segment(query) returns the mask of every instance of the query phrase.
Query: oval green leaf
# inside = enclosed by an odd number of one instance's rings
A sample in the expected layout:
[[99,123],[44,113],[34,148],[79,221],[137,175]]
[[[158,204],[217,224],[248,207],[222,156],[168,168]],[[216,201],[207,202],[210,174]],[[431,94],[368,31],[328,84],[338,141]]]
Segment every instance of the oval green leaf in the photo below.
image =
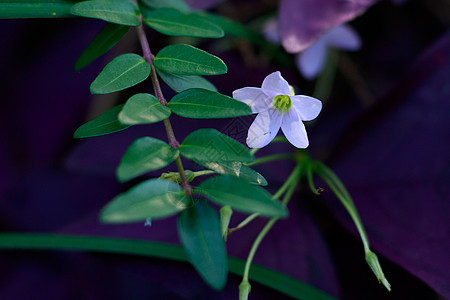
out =
[[128,99],[118,117],[119,121],[123,124],[129,125],[144,124],[149,124],[161,121],[169,117],[171,113],[169,108],[161,104],[155,96],[148,94],[141,93],[133,96]]
[[224,118],[248,115],[252,114],[252,111],[250,107],[244,103],[216,92],[196,88],[194,89],[189,89],[184,91],[172,98],[168,105],[175,114],[188,118]]
[[100,33],[98,34],[77,60],[74,67],[75,71],[77,71],[83,68],[88,65],[97,58],[105,53],[115,45],[128,31],[130,27],[129,26],[119,25],[107,23]]
[[105,94],[122,90],[135,85],[147,79],[151,71],[151,66],[144,58],[136,54],[124,54],[117,57],[107,64],[91,85],[90,90],[92,94]]
[[91,18],[100,19],[112,23],[131,26],[140,26],[139,15],[139,10],[136,4],[131,0],[94,0],[92,1],[83,1],[76,4],[72,7],[71,12],[74,15]]
[[185,36],[209,38],[219,38],[224,36],[224,33],[222,29],[214,24],[206,20],[201,16],[195,13],[187,14],[175,9],[167,8],[162,8],[152,11],[146,10],[142,10],[144,23],[155,30],[163,34],[171,36]]
[[118,120],[118,115],[122,109],[124,105],[119,105],[114,107],[90,121],[80,126],[75,132],[73,136],[75,138],[83,138],[104,135],[112,133],[123,130],[130,126],[121,124]]
[[159,179],[150,179],[135,186],[128,191],[117,196],[103,208],[100,214],[100,221],[107,223],[122,223],[142,221],[149,217],[153,219],[158,219],[167,217],[175,214],[185,209],[189,203],[188,199],[180,186],[172,181]]
[[195,205],[181,212],[178,218],[178,231],[180,240],[188,256],[190,261],[202,278],[211,286],[216,289],[222,289],[226,282],[228,270],[227,256],[224,242],[221,236],[220,227],[220,223],[216,212],[209,204],[204,201],[197,201]]
[[178,155],[178,150],[170,147],[169,145],[162,141],[151,137],[143,137],[136,140],[131,144],[122,158],[119,166],[117,170],[117,178],[122,182],[129,180],[150,171],[156,170],[165,167],[174,160]]
[[163,71],[172,73],[192,75],[217,75],[227,73],[227,68],[224,62],[219,58],[202,50],[186,44],[177,44],[175,45],[171,45],[164,48],[157,54],[153,61],[155,67]]
[[174,73],[165,72],[157,69],[157,72],[160,78],[172,89],[178,93],[191,88],[200,88],[208,90],[217,92],[217,88],[209,81],[201,76],[193,75],[182,75]]
[[182,0],[163,0],[165,1],[157,0],[142,0],[139,2],[145,5],[154,9],[165,8],[172,8],[186,13],[191,11],[190,7]]
[[195,162],[204,167],[214,171],[220,174],[234,176],[253,184],[257,184],[262,186],[266,186],[268,184],[265,178],[259,173],[249,167],[245,165],[241,162],[220,162],[222,163],[214,162],[207,162],[197,161]]
[[19,1],[15,0],[8,1],[2,0],[0,3],[0,19],[7,18],[58,18],[73,17],[70,12],[71,7],[73,6],[74,2],[73,0],[55,0],[47,1],[25,0],[21,0]]
[[249,152],[249,149],[233,139],[221,133],[214,129],[200,129],[193,132],[186,137],[179,148],[181,155],[189,159],[197,161],[216,162],[230,162],[234,161],[249,162],[254,159],[253,155]]
[[271,195],[262,188],[231,176],[215,176],[203,181],[193,192],[199,194],[206,196],[214,202],[220,205],[228,205],[234,209],[246,213],[258,213],[267,217],[287,217],[288,213],[286,207],[282,205],[279,201],[273,200]]

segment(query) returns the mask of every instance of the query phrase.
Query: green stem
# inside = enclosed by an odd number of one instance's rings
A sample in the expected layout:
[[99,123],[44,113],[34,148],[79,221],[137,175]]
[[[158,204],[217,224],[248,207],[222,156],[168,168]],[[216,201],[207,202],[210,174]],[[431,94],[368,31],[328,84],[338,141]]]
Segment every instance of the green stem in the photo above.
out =
[[254,213],[250,215],[235,227],[234,228],[230,228],[228,232],[230,233],[234,231],[242,228],[248,224],[253,220],[261,214],[258,213]]
[[[279,218],[278,217],[274,217],[268,221],[256,238],[249,253],[246,263],[245,270],[244,268],[243,282],[248,281],[249,277],[249,271],[255,254],[260,244],[264,238]],[[287,205],[296,187],[296,181],[295,183],[293,182],[290,186],[285,195],[283,198],[282,204],[285,206]]]
[[285,191],[289,188],[292,183],[294,182],[296,183],[300,175],[300,171],[303,167],[303,163],[298,163],[297,165],[291,173],[288,178],[285,182],[273,196],[273,199],[277,199],[283,195]]
[[324,102],[326,102],[330,95],[332,90],[333,84],[337,71],[338,61],[339,57],[339,53],[335,50],[329,49],[327,55],[326,65],[323,71],[319,76],[316,82],[315,87],[313,93],[314,98],[320,99]]
[[260,164],[278,160],[295,160],[295,155],[286,153],[282,154],[276,154],[262,157],[254,160],[254,161],[245,165],[249,166],[252,166]]
[[246,263],[244,271],[243,280],[242,279],[243,282],[247,281],[248,283],[249,275],[249,269],[255,254],[261,242],[266,235],[273,226],[278,219],[278,217],[277,217],[270,219],[268,222],[261,231],[255,240],[249,253]]
[[363,244],[365,252],[369,251],[370,249],[368,238],[359,215],[352,199],[348,192],[342,183],[336,175],[328,167],[323,164],[319,162],[315,162],[316,168],[316,172],[325,182],[330,188],[344,206],[351,217],[354,223],[357,228]]
[[313,178],[313,163],[311,162],[310,161],[306,169],[306,173],[307,179],[310,189],[314,194],[319,195],[324,190],[321,188],[317,189],[315,186]]
[[[296,183],[300,175],[301,175],[302,163],[298,163],[298,164],[291,173],[288,178],[285,182],[271,198],[275,200],[282,196],[289,187],[295,183]],[[229,229],[229,233],[242,228],[248,224],[261,214],[258,213],[254,213],[250,215],[239,224],[235,227]]]
[[344,185],[333,171],[323,164],[319,162],[314,162],[314,167],[315,171],[325,182],[331,189],[343,205],[351,217],[357,229],[363,244],[366,261],[380,282],[390,291],[391,287],[384,274],[376,254],[371,251],[368,238],[361,220],[354,203],[350,195]]
[[203,175],[208,175],[216,173],[215,171],[209,170],[201,170],[203,171],[199,171],[193,172],[194,176],[194,177],[205,176]]
[[[248,283],[250,266],[251,266],[254,256],[260,244],[264,238],[279,218],[275,217],[268,221],[256,238],[252,246],[247,259],[244,271],[242,283]],[[281,188],[276,194],[280,195],[286,191],[282,201],[282,205],[287,206],[288,203],[297,185],[297,182],[301,175],[303,167],[303,163],[299,162],[285,183],[282,187],[283,191],[280,193]]]

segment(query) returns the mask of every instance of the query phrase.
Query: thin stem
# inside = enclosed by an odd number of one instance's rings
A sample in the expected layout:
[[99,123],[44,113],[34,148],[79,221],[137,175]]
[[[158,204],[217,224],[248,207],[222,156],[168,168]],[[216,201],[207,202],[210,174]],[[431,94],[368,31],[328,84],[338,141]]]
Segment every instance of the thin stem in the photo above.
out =
[[303,168],[303,164],[302,163],[298,163],[297,165],[291,173],[287,180],[285,182],[273,196],[273,199],[278,199],[289,187],[292,183],[297,181],[298,177],[302,174],[300,174],[300,170]]
[[[303,163],[298,163],[285,182],[272,197],[273,200],[276,200],[283,195],[288,188],[296,183],[298,179],[301,175],[301,171],[303,167]],[[254,213],[250,215],[239,224],[235,227],[229,229],[229,233],[230,233],[237,230],[242,228],[248,224],[261,214],[258,213]]]
[[234,231],[239,229],[245,226],[249,223],[254,219],[260,215],[259,213],[254,213],[250,215],[239,224],[235,227],[234,228],[230,228],[228,231],[229,234]]
[[[156,70],[153,64],[153,60],[154,56],[151,51],[142,23],[142,15],[140,15],[140,19],[141,23],[137,28],[138,37],[142,48],[143,54],[144,59],[151,65],[151,72],[150,76],[154,89],[155,95],[159,101],[163,105],[167,105],[167,102],[163,95],[156,72]],[[181,180],[181,184],[187,195],[191,197],[192,189],[186,177],[183,165],[179,154],[176,159],[176,163],[178,171],[180,175]],[[163,121],[169,141],[169,145],[173,148],[179,148],[179,143],[176,138],[171,124],[169,118],[163,120]]]
[[327,58],[325,67],[323,71],[317,79],[313,93],[313,97],[321,100],[326,103],[331,93],[333,86],[334,80],[336,76],[339,57],[338,52],[330,48],[327,53]]
[[186,177],[185,172],[181,159],[182,158],[178,155],[175,160],[176,162],[177,168],[179,172],[181,180],[181,185],[185,191],[185,192],[187,196],[191,196],[192,194],[192,189]]
[[203,171],[199,171],[193,172],[194,176],[197,177],[201,176],[208,175],[216,173],[215,171],[209,170],[201,170]]
[[365,252],[370,251],[370,247],[367,235],[363,226],[359,215],[351,197],[343,185],[334,173],[333,171],[332,171],[322,163],[316,163],[316,172],[325,182],[344,206],[351,217],[357,229],[362,241]]
[[255,254],[261,242],[266,235],[273,226],[278,219],[278,217],[277,217],[270,219],[268,222],[261,231],[255,240],[249,253],[244,270],[243,281],[248,281],[250,267]]
[[[244,270],[243,281],[244,282],[248,281],[250,267],[257,250],[260,244],[264,238],[279,218],[275,217],[268,221],[268,222],[263,228],[255,240],[249,253]],[[296,187],[296,182],[291,182],[290,186],[283,198],[282,204],[285,206],[287,205]],[[291,175],[296,173],[297,167]]]
[[256,159],[252,162],[245,165],[249,166],[253,166],[255,165],[273,161],[280,160],[295,160],[295,156],[296,155],[284,153],[286,154],[276,154],[263,157]]

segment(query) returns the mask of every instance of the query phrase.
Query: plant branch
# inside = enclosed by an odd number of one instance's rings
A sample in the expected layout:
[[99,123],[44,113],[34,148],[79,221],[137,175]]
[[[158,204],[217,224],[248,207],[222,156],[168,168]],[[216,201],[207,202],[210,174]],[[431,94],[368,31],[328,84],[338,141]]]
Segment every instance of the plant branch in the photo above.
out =
[[[161,104],[166,106],[167,102],[163,95],[156,72],[153,62],[154,56],[151,51],[142,23],[142,14],[140,17],[141,25],[137,26],[137,31],[140,43],[142,48],[143,54],[144,59],[151,65],[151,72],[150,76],[154,89],[155,95]],[[181,184],[187,195],[191,197],[192,189],[187,179],[181,159],[179,154],[176,159],[176,163],[178,171],[180,175],[181,180]],[[167,135],[168,136],[169,144],[172,148],[179,148],[179,143],[176,138],[171,124],[169,118],[163,120]]]

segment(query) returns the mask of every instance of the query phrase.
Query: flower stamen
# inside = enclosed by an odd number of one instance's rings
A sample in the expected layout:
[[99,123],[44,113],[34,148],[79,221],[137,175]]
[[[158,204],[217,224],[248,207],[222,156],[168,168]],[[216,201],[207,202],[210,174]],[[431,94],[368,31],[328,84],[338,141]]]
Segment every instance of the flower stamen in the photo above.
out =
[[273,108],[277,110],[281,113],[285,113],[286,112],[291,108],[292,104],[292,102],[289,96],[285,95],[278,95],[274,97],[272,103]]

